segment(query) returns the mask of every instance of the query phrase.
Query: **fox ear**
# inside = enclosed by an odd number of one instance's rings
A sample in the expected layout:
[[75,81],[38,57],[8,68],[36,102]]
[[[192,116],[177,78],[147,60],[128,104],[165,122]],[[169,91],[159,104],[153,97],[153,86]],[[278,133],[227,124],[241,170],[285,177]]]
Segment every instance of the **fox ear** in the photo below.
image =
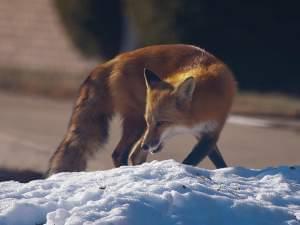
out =
[[162,82],[162,81],[155,73],[148,69],[144,68],[144,76],[147,88],[151,88],[150,89],[154,87],[161,82]]
[[193,94],[195,89],[196,83],[194,78],[193,77],[189,77],[183,81],[175,90],[175,93],[177,97],[177,101],[179,105],[185,104],[191,101],[192,99]]

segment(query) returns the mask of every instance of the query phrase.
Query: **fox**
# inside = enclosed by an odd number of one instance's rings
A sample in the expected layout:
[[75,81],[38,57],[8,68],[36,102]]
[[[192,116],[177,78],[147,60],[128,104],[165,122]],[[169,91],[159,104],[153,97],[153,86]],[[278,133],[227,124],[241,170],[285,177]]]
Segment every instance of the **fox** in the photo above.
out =
[[189,134],[195,137],[197,143],[181,163],[195,166],[207,156],[217,168],[228,167],[217,145],[218,140],[230,110],[236,91],[236,83],[233,73],[225,63],[210,53],[196,46],[183,44],[167,44],[150,46],[123,53],[104,63],[96,66],[81,85],[79,90],[79,94],[75,103],[67,131],[62,141],[50,159],[47,175],[69,171],[81,171],[86,169],[88,158],[93,156],[97,150],[105,144],[109,136],[109,124],[115,114],[119,114],[122,120],[122,137],[111,155],[115,167],[127,165],[129,160],[132,165],[139,165],[145,162],[149,153],[156,153],[162,150],[164,143],[173,136],[183,134]]

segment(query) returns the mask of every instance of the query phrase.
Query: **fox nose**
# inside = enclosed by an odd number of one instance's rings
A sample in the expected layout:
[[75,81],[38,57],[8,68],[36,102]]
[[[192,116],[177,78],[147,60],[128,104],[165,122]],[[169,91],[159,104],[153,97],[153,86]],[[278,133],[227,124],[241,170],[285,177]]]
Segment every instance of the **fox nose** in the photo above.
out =
[[141,146],[142,150],[147,151],[150,149],[150,146],[146,144],[143,143]]

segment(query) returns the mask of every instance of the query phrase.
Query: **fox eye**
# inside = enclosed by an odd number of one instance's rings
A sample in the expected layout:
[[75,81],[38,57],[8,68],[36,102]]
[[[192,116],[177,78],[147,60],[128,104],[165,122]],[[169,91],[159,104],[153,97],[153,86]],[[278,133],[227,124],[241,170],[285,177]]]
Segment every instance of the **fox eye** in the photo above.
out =
[[157,127],[160,127],[168,124],[171,122],[165,121],[157,121],[156,124]]
[[156,124],[157,127],[159,127],[163,125],[165,123],[162,121],[158,121]]

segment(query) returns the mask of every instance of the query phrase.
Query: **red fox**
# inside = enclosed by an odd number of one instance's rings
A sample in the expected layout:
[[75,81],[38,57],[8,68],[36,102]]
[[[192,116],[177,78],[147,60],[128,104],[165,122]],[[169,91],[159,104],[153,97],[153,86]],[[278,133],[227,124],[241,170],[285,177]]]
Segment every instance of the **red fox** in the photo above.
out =
[[122,137],[112,154],[112,158],[115,166],[127,165],[129,157],[133,165],[144,163],[149,152],[155,153],[161,150],[163,143],[172,136],[183,133],[189,133],[196,137],[198,142],[189,155],[183,160],[184,164],[196,165],[207,155],[218,169],[227,166],[216,144],[230,109],[236,90],[236,84],[231,71],[224,63],[204,50],[191,45],[175,44],[151,46],[118,55],[113,59],[95,68],[80,87],[79,95],[75,104],[66,135],[51,158],[47,175],[63,171],[80,171],[86,168],[87,160],[96,150],[104,144],[108,137],[109,123],[115,113],[119,113],[122,118]]

